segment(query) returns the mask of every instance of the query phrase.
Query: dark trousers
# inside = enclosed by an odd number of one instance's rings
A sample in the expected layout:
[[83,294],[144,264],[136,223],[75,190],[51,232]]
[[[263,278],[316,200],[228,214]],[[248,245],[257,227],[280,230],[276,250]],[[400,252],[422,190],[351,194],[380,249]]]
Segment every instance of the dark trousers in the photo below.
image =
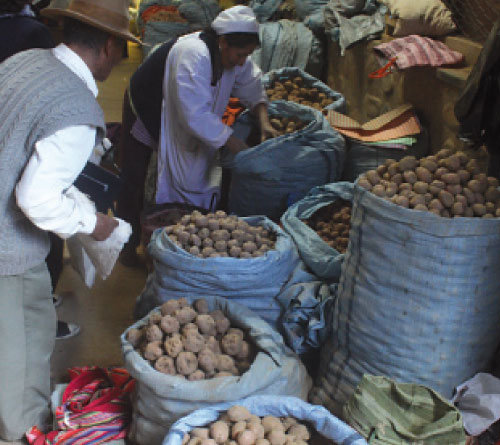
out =
[[56,235],[49,231],[50,246],[51,245],[50,251],[46,259],[46,264],[49,271],[52,287],[52,291],[54,293],[63,268],[63,257],[64,241],[60,237]]
[[131,130],[136,118],[131,108],[127,89],[124,97],[122,115],[122,123],[118,155],[118,160],[121,170],[121,176],[123,180],[122,188],[117,201],[117,216],[130,223],[133,232],[125,248],[134,249],[140,244],[141,236],[140,216],[143,209],[144,201],[144,186],[150,159],[152,153],[152,149],[146,145],[136,140],[131,134]]

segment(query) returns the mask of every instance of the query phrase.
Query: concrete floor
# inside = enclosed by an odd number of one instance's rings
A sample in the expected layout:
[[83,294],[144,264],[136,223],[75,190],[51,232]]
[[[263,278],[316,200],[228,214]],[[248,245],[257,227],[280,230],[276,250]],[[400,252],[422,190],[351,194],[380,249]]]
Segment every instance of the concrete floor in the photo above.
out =
[[[80,334],[72,339],[57,341],[52,358],[52,380],[54,384],[67,381],[66,369],[73,366],[114,366],[123,364],[119,336],[133,322],[132,313],[136,297],[142,290],[147,275],[146,268],[127,268],[118,263],[110,277],[106,281],[98,280],[92,289],[88,289],[78,275],[69,264],[69,259],[65,253],[65,266],[57,288],[58,293],[63,294],[63,303],[57,310],[60,319],[79,324],[81,328]],[[129,57],[124,59],[114,70],[106,82],[100,83],[98,100],[104,111],[107,122],[120,122],[123,96],[130,76],[141,61],[141,50],[136,44],[129,44]],[[0,444],[23,444],[26,442],[5,442],[0,440]]]

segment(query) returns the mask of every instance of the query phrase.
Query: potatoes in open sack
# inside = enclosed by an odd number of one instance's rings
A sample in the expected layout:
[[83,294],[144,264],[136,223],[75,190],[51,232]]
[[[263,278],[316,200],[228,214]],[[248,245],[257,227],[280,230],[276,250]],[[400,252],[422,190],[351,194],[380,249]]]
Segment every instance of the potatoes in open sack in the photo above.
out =
[[[267,231],[264,237],[264,228],[253,227],[243,220],[235,216],[228,216],[224,211],[218,211],[214,214],[202,215],[197,210],[186,216],[190,223],[184,227],[181,223],[164,229],[172,234],[168,236],[180,247],[195,257],[202,258],[230,257],[235,258],[249,258],[262,256],[275,247],[276,235]],[[173,302],[162,306],[161,311],[162,315],[173,315],[179,308]],[[183,325],[183,320],[178,321]]]
[[345,253],[347,249],[349,236],[352,205],[349,201],[339,199],[332,203],[323,207],[314,213],[308,220],[304,221],[311,228],[331,247],[341,253]]
[[[442,217],[479,217],[488,218],[497,217],[500,204],[500,193],[498,189],[498,180],[480,172],[477,162],[462,152],[453,153],[450,149],[442,149],[435,155],[418,160],[411,156],[406,156],[398,162],[392,160],[373,170],[367,172],[359,178],[358,185],[378,196],[384,198],[397,205],[417,210],[431,212]],[[380,179],[380,173],[384,178]]]
[[159,308],[164,312],[173,314],[162,316],[160,311],[153,311],[142,327],[129,329],[126,335],[127,339],[141,356],[149,361],[156,370],[164,374],[180,376],[190,381],[195,381],[217,377],[241,375],[249,369],[255,357],[256,351],[250,338],[243,330],[232,326],[229,318],[219,309],[210,312],[206,299],[196,299],[191,307],[186,298],[168,300]]
[[[248,409],[242,406],[234,405],[226,412],[220,414],[219,419],[207,425],[203,428],[197,428],[190,433],[192,437],[202,436],[206,440],[205,434],[208,429],[209,438],[218,444],[233,445],[307,445],[313,438],[310,428],[300,420],[292,417],[285,417],[281,418],[273,416],[265,416],[261,417],[251,414]],[[202,430],[203,434],[197,432]]]

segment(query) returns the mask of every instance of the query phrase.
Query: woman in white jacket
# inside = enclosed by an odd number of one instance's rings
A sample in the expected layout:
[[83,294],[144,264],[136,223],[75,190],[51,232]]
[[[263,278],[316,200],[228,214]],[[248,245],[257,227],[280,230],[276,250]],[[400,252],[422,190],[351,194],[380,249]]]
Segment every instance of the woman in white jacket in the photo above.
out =
[[[224,147],[235,154],[247,148],[246,144],[232,135],[232,129],[223,123],[221,119],[231,96],[238,97],[255,115],[259,122],[262,139],[278,136],[269,121],[267,110],[267,98],[261,82],[262,73],[249,57],[259,44],[258,23],[251,8],[244,6],[236,6],[220,13],[212,23],[210,29],[180,37],[174,42],[167,42],[153,52],[132,77],[129,91],[131,106],[137,118],[130,134],[137,140],[158,151],[158,171],[156,203],[185,203],[211,210],[215,209],[220,197],[221,169],[218,162],[220,149]],[[161,80],[161,105],[156,83]],[[130,246],[133,254],[136,246]],[[119,215],[127,220],[127,215]],[[130,202],[125,204],[130,208]]]

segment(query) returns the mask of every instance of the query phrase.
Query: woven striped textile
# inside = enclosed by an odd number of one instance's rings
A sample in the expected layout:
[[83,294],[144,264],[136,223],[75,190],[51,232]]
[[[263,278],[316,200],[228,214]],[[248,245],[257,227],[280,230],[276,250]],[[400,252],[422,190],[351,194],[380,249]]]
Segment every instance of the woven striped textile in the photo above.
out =
[[120,368],[104,369],[96,367],[69,368],[71,380],[63,395],[61,406],[56,408],[56,423],[58,429],[45,434],[40,431],[37,427],[33,427],[26,435],[28,442],[32,445],[70,445],[101,444],[113,440],[122,439],[126,437],[131,416],[130,394],[134,388],[135,382],[125,369]]

